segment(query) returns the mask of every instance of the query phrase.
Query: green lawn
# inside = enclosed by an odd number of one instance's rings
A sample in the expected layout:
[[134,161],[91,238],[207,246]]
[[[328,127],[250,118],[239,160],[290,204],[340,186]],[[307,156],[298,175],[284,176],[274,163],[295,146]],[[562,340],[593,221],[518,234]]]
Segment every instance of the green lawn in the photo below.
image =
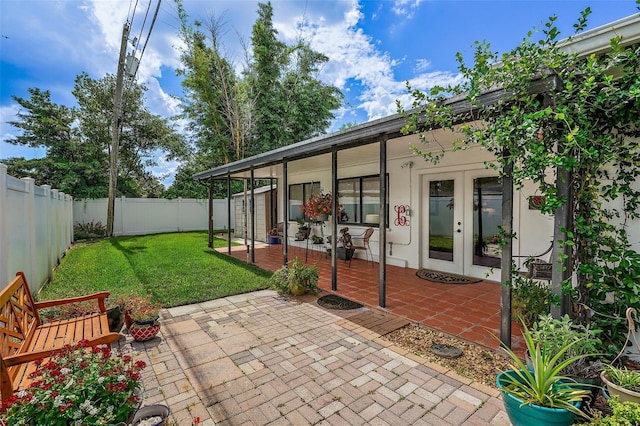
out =
[[[54,274],[53,280],[38,294],[38,300],[47,300],[88,294],[99,291],[110,291],[112,298],[134,294],[141,295],[150,294],[165,307],[170,307],[199,302],[266,288],[271,273],[216,252],[207,247],[208,237],[207,232],[189,232],[112,238],[90,243],[78,244],[68,252]],[[215,239],[215,247],[226,247],[226,240]]]

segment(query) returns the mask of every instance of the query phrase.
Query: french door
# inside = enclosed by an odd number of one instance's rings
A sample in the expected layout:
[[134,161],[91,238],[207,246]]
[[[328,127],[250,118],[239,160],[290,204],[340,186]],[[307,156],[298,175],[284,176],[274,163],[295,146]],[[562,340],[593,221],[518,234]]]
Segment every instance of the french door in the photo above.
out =
[[460,172],[438,173],[424,175],[422,189],[423,198],[422,213],[422,263],[424,267],[450,273],[495,279],[499,274],[501,252],[498,244],[502,215],[502,184],[497,176],[488,174],[486,169]]

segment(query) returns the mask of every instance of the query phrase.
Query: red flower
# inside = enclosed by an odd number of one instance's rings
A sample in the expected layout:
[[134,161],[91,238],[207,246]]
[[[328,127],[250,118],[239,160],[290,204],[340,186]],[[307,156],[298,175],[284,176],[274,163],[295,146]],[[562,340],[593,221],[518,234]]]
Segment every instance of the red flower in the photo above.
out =
[[332,209],[333,199],[331,194],[325,194],[321,193],[319,194],[315,194],[310,197],[309,198],[306,203],[300,206],[301,211],[303,212],[305,216],[313,220],[318,220],[322,216],[330,213]]

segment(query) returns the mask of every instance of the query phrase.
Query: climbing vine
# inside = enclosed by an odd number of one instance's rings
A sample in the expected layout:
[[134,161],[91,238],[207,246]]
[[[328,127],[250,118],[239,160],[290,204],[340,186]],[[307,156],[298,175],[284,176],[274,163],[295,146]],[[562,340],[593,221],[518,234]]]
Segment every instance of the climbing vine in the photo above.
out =
[[[562,206],[570,202],[571,219],[562,243],[569,248],[570,255],[559,259],[573,274],[563,285],[564,291],[571,295],[579,318],[596,322],[597,327],[605,331],[608,347],[604,349],[611,353],[623,345],[626,332],[624,314],[627,306],[640,307],[640,254],[633,249],[628,237],[629,223],[640,218],[640,51],[639,45],[625,46],[619,37],[612,38],[607,52],[582,56],[564,50],[555,22],[557,17],[551,16],[541,29],[530,31],[519,46],[502,55],[492,52],[487,42],[476,42],[472,65],[467,66],[461,54],[456,55],[463,82],[455,86],[433,88],[427,93],[407,87],[414,98],[411,111],[399,109],[407,118],[404,133],[418,133],[423,144],[431,144],[427,133],[434,128],[454,129],[463,135],[454,145],[454,150],[465,149],[476,143],[495,155],[496,161],[488,165],[499,171],[512,164],[514,185],[519,188],[527,181],[534,182],[546,201],[541,212],[552,215]],[[438,162],[446,150],[443,146],[439,153],[417,146],[413,149],[428,161]],[[574,197],[567,197],[558,191],[558,180],[566,176]],[[584,30],[590,10],[586,8],[574,26],[576,34]],[[454,100],[464,98],[470,107],[463,114],[453,108]]]

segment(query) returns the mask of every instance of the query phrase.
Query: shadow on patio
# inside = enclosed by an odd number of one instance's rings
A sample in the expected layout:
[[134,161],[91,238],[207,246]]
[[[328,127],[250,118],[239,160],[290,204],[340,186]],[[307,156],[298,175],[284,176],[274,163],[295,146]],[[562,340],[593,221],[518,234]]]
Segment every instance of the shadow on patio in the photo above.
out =
[[[387,265],[386,306],[383,310],[416,323],[445,332],[471,342],[495,349],[499,346],[500,322],[500,283],[485,281],[472,284],[446,284],[433,282],[417,277],[415,269],[398,267]],[[350,265],[338,259],[337,294],[375,309],[379,309],[379,268],[377,264],[354,258]],[[289,246],[289,259],[299,258],[309,264],[316,264],[320,272],[319,288],[331,293],[331,261],[324,252]],[[281,245],[255,244],[255,262],[257,266],[272,271],[282,266],[283,258]],[[512,347],[523,352],[524,344],[518,324],[512,322]],[[249,254],[244,246],[233,246],[231,255],[238,259],[249,262]],[[217,250],[222,253],[227,254],[227,248]]]

